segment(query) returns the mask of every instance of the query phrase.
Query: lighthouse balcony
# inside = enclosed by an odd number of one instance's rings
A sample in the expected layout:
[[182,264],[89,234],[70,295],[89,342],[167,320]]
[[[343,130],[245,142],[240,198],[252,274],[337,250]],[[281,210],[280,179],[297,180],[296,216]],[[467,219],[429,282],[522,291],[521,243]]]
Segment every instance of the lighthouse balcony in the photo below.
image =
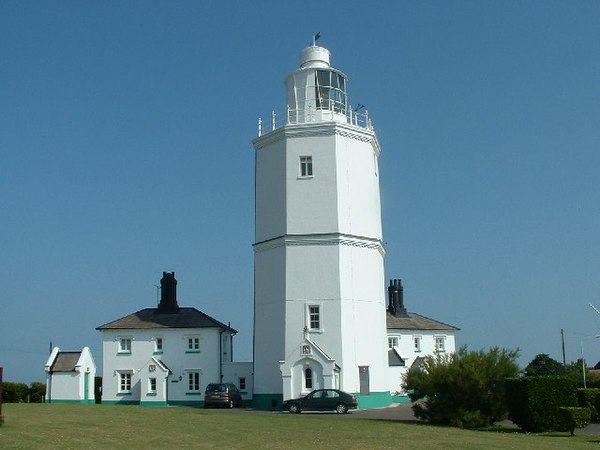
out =
[[258,126],[258,135],[259,137],[276,129],[286,125],[307,124],[321,122],[340,122],[372,131],[373,127],[368,111],[362,112],[349,108],[344,112],[337,103],[332,101],[329,105],[323,105],[317,108],[310,107],[302,109],[293,109],[288,107],[284,113],[277,113],[273,111],[271,114],[270,124],[259,117]]

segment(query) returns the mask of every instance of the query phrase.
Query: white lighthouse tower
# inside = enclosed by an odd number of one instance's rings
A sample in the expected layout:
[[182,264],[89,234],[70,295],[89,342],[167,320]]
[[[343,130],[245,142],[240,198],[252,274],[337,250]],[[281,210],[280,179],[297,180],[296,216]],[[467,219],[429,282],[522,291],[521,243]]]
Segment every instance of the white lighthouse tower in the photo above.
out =
[[360,408],[389,405],[391,401],[388,379],[384,263],[378,171],[379,143],[368,116],[351,111],[347,98],[347,78],[342,72],[331,67],[329,50],[314,44],[300,51],[301,67],[286,77],[287,111],[280,126],[274,114],[268,133],[259,125],[259,137],[252,141],[256,152],[255,307],[254,366],[254,402],[256,407],[266,409],[281,407],[281,400],[298,396],[319,388],[338,388],[357,395]]

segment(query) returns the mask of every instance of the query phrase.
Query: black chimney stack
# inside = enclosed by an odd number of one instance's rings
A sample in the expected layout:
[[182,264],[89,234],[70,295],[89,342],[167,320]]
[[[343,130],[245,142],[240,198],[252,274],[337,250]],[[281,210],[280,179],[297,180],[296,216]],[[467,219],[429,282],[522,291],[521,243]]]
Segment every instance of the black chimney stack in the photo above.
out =
[[388,300],[389,304],[388,309],[389,312],[396,317],[408,317],[407,311],[404,306],[403,297],[403,287],[400,279],[393,279],[395,280],[390,280],[390,284],[388,288]]
[[176,296],[176,288],[177,282],[174,272],[168,273],[163,271],[163,276],[160,282],[161,288],[161,298],[157,312],[164,314],[173,314],[179,312]]

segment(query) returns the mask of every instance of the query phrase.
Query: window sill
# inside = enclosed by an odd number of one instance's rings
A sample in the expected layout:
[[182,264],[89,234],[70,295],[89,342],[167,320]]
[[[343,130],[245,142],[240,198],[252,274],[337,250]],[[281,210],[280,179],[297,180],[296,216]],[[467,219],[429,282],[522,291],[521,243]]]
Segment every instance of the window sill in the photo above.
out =
[[119,351],[118,353],[117,351],[117,356],[127,356],[131,355],[131,351]]
[[157,393],[155,392],[149,392],[145,395],[150,396],[157,396]]
[[322,334],[324,333],[324,329],[309,329],[308,332],[311,333],[318,334]]
[[313,179],[314,177],[314,175],[311,175],[307,176],[298,176],[297,179],[300,180],[304,180]]
[[119,392],[115,395],[120,396],[129,396],[133,394],[130,392]]
[[189,353],[200,353],[200,350],[186,350],[185,354],[186,352],[186,354]]
[[161,351],[157,351],[153,352],[153,355],[162,355],[163,353],[162,349]]
[[203,395],[203,393],[201,392],[186,392],[185,395],[198,396]]

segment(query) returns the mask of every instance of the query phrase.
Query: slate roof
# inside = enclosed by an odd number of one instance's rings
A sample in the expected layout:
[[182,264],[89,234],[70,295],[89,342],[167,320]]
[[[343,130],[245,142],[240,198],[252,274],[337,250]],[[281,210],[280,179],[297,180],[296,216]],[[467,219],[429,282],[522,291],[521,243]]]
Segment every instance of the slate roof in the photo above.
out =
[[78,361],[81,355],[81,352],[59,352],[56,357],[50,369],[50,373],[57,372],[69,372],[74,371]]
[[399,366],[404,367],[405,365],[405,361],[396,350],[397,349],[389,349],[388,352],[388,365],[391,366]]
[[387,329],[419,330],[459,331],[460,329],[451,325],[411,312],[408,312],[406,317],[397,317],[393,315],[388,311],[386,314],[386,323]]
[[168,328],[203,328],[218,327],[236,334],[238,331],[224,324],[193,307],[181,307],[177,313],[173,313],[167,314],[158,312],[158,308],[146,308],[111,322],[107,323],[96,328],[98,330],[123,329],[145,329]]

